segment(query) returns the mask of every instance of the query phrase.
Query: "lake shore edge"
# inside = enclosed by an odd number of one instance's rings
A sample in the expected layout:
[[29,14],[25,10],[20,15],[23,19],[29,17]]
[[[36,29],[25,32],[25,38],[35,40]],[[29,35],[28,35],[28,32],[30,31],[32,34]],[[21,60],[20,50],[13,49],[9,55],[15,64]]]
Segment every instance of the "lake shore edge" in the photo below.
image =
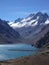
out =
[[47,52],[40,52],[40,53],[33,55],[23,56],[19,58],[13,59],[2,61],[0,61],[0,64],[3,65],[49,65],[49,55],[47,54],[45,53]]

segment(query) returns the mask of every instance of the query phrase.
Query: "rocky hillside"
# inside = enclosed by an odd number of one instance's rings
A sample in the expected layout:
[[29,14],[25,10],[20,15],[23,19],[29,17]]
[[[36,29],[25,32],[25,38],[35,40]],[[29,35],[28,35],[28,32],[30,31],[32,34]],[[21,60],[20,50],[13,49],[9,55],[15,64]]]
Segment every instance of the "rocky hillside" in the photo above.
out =
[[9,26],[5,20],[1,20],[0,18],[0,45],[2,43],[6,43],[4,44],[9,43],[14,43],[19,41],[20,35],[19,33]]
[[45,47],[49,46],[49,30],[41,39],[37,41],[36,46],[39,48],[44,46]]

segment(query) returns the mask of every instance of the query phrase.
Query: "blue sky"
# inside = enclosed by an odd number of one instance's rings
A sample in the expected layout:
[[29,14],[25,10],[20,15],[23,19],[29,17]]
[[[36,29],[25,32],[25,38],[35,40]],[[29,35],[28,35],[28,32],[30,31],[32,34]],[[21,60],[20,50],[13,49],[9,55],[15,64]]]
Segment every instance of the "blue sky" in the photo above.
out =
[[22,18],[26,17],[27,16],[31,13],[35,13],[39,11],[48,13],[49,15],[49,0],[0,0],[0,18],[5,20],[14,21],[16,19],[21,17]]

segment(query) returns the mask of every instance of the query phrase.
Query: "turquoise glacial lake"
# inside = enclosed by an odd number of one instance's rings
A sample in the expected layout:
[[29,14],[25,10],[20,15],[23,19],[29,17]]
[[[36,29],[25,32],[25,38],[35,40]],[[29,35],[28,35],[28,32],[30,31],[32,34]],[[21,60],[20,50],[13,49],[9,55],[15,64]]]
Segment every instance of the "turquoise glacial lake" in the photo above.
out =
[[5,44],[3,45],[4,44],[0,45],[0,61],[5,60],[13,59],[18,58],[24,56],[26,56],[38,53],[38,48],[35,47],[28,44]]

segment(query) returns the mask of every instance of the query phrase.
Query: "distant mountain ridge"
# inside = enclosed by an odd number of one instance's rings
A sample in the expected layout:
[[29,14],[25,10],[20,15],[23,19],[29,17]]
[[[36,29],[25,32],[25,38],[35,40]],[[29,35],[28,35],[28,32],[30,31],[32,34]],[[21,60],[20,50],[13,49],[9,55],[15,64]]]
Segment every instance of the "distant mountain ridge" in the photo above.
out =
[[[16,20],[14,21],[16,22],[11,23],[10,21],[9,25],[14,28],[24,27],[25,25],[25,27],[29,26],[33,26],[43,24],[45,24],[43,23],[48,24],[49,23],[48,20],[49,22],[49,17],[46,12],[45,14],[44,12],[44,14],[40,12],[39,12],[35,14],[31,14],[27,17],[23,19],[24,18],[19,18]],[[47,22],[46,23],[46,21],[47,21]]]

